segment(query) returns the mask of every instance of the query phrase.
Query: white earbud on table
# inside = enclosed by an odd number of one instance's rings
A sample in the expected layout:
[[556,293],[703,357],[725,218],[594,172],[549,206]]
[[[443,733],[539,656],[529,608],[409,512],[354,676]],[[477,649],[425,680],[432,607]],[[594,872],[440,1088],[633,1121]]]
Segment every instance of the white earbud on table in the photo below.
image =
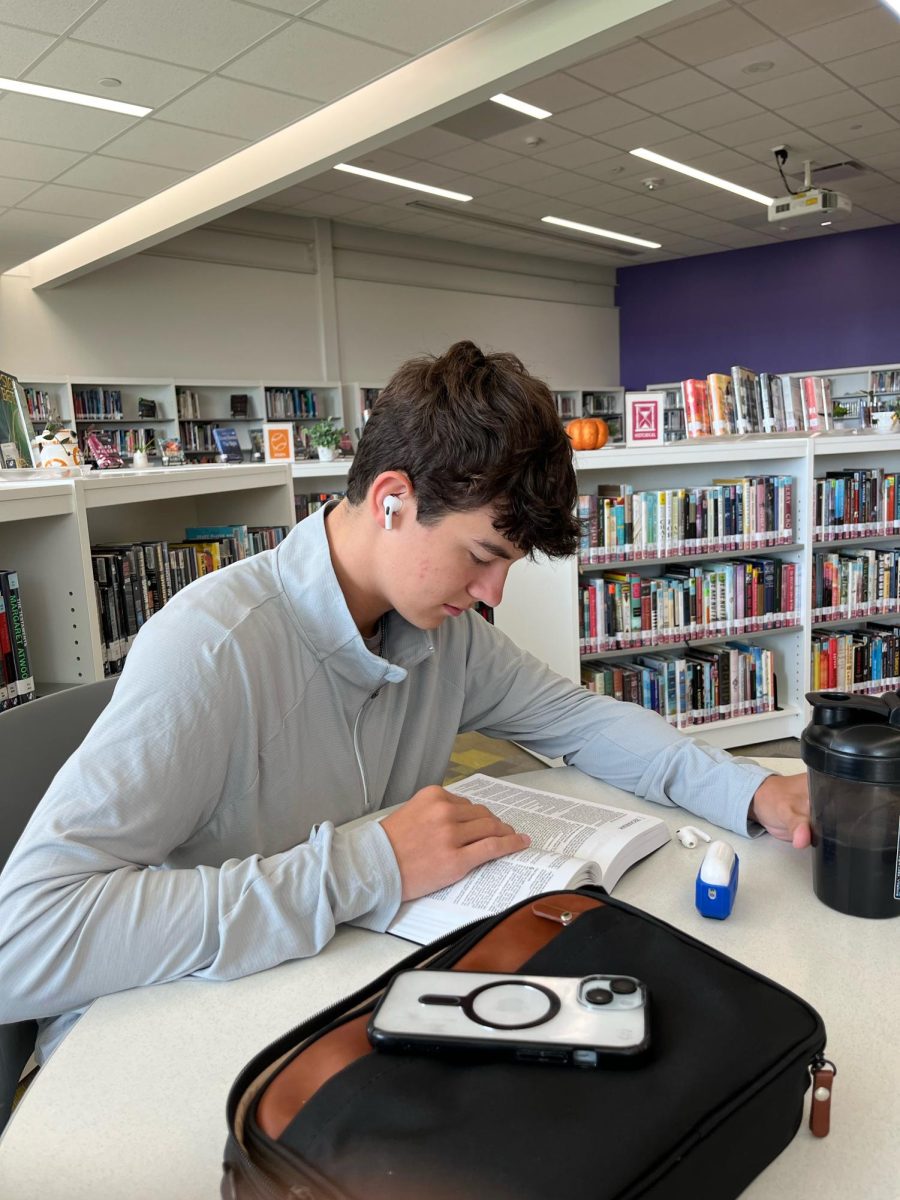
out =
[[402,499],[395,495],[389,495],[385,497],[383,504],[385,515],[385,530],[392,530],[392,517],[394,513],[398,512],[402,509],[403,503]]
[[691,825],[687,825],[682,827],[676,831],[675,835],[678,841],[684,846],[688,848],[693,848],[697,846],[699,839],[709,843],[711,840],[710,836],[698,828]]

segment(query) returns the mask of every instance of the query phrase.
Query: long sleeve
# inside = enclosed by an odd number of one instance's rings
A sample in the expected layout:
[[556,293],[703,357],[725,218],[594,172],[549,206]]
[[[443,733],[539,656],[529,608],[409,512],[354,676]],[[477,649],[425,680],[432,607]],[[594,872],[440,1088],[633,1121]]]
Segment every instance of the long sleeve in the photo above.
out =
[[676,805],[744,836],[760,829],[748,826],[747,814],[753,794],[770,771],[699,743],[675,730],[659,715],[636,705],[594,695],[556,674],[495,630],[480,627],[484,622],[473,621],[469,652],[463,729],[477,729],[490,736],[515,740],[547,757],[559,758],[594,777],[657,803]]
[[[205,628],[179,628],[177,612],[146,626],[134,645],[113,699],[82,746],[57,775],[0,877],[0,1022],[54,1015],[80,1006],[105,993],[192,974],[207,979],[230,979],[318,951],[331,937],[337,924],[351,920],[379,930],[386,926],[400,901],[399,871],[387,838],[377,822],[348,832],[335,831],[333,798],[310,770],[310,783],[273,768],[263,785],[270,726],[277,724],[254,688],[278,689],[260,670],[261,682]],[[306,760],[321,748],[306,747]]]

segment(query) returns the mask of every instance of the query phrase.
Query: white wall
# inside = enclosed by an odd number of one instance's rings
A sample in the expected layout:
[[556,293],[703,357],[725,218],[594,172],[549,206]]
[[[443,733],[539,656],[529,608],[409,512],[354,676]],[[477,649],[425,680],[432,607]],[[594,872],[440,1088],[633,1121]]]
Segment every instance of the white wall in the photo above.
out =
[[[60,376],[138,376],[250,380],[383,382],[403,359],[467,336],[487,347],[516,351],[534,371],[558,387],[585,387],[618,382],[618,315],[613,306],[613,273],[609,268],[513,254],[347,226],[335,226],[333,253],[317,253],[316,239],[330,234],[329,222],[312,222],[255,211],[237,215],[167,244],[152,254],[140,254],[55,290],[33,292],[24,277],[0,276],[0,366],[27,381]],[[324,334],[325,323],[337,321],[336,347]]]

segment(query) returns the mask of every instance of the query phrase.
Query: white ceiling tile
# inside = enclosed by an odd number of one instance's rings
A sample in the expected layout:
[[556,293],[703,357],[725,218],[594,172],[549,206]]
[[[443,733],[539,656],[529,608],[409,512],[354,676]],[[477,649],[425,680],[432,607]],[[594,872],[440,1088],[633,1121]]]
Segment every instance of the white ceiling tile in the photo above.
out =
[[365,203],[384,205],[402,198],[407,200],[410,194],[409,190],[398,185],[376,180],[368,180],[358,177],[353,180],[351,176],[351,183],[338,194],[344,197],[356,201],[359,208]]
[[862,202],[865,208],[880,215],[887,215],[900,214],[900,185],[895,183],[867,191]]
[[38,181],[4,177],[0,177],[0,206],[5,208],[17,204],[31,193],[42,189]]
[[583,176],[572,172],[560,170],[551,176],[529,182],[528,186],[529,190],[544,196],[564,196],[576,190],[590,185],[590,181]]
[[499,147],[517,154],[535,156],[539,151],[562,146],[578,140],[578,134],[560,127],[549,120],[544,120],[537,124],[533,123],[483,139],[486,144]]
[[656,113],[671,114],[673,110],[721,94],[724,88],[697,70],[685,69],[619,93],[621,99]]
[[533,192],[520,188],[509,187],[482,196],[470,205],[466,205],[465,213],[472,212],[476,213],[481,210],[490,210],[493,217],[493,210],[517,212],[525,208],[533,208],[535,204],[543,202],[543,197],[537,196]]
[[554,166],[576,170],[585,165],[595,163],[619,154],[619,150],[590,138],[577,138],[567,144],[539,150],[533,157],[539,161],[550,163]]
[[273,9],[278,12],[293,16],[300,16],[316,5],[320,0],[239,0],[243,3],[251,3],[259,7]]
[[318,107],[318,102],[219,77],[213,77],[157,112],[159,119],[177,124],[248,139],[257,140],[296,121]]
[[145,198],[155,194],[187,177],[189,172],[181,170],[111,158],[100,155],[93,155],[84,159],[71,169],[60,175],[55,182],[68,186],[87,188]]
[[866,137],[856,138],[851,142],[846,143],[853,157],[868,163],[870,155],[891,154],[900,152],[900,128]]
[[421,235],[432,234],[445,228],[448,223],[444,218],[425,215],[414,212],[400,217],[395,221],[388,223],[385,227],[394,231]]
[[[360,206],[358,201],[349,199],[343,196],[324,193],[318,193],[314,198],[286,205],[293,212],[326,217],[341,217],[358,210]],[[281,194],[269,198],[274,201],[278,200]]]
[[610,144],[625,150],[629,150],[641,147],[658,146],[670,141],[684,136],[684,127],[659,116],[652,116],[617,129],[604,131],[603,137]]
[[307,20],[383,45],[398,48],[410,54],[418,54],[451,39],[509,9],[518,7],[522,0],[453,0],[452,5],[443,0],[395,0],[391,4],[377,3],[360,4],[358,0],[327,0],[307,15]]
[[115,49],[141,54],[185,66],[213,70],[248,48],[285,22],[286,17],[228,0],[140,0],[106,0],[103,5],[78,26],[78,39]]
[[608,204],[617,201],[636,201],[645,198],[634,196],[624,193],[622,189],[610,183],[596,183],[590,184],[585,180],[586,186],[573,190],[567,194],[566,201],[573,205],[582,205],[592,207],[600,206],[606,208]]
[[334,100],[407,62],[406,56],[309,23],[301,19],[228,65],[221,74],[269,87],[276,80],[281,90],[322,101]]
[[795,124],[804,128],[808,128],[844,118],[874,112],[874,107],[854,89],[845,89],[803,104],[791,105],[780,109],[781,115]]
[[390,143],[388,148],[402,154],[418,159],[426,159],[471,145],[472,140],[436,127],[430,127],[404,137]]
[[148,118],[134,128],[104,147],[104,155],[192,171],[198,171],[244,147],[245,141],[168,124]]
[[541,79],[516,87],[515,92],[517,97],[543,108],[555,114],[602,97],[601,92],[580,80],[565,72],[556,72]]
[[830,72],[818,66],[808,68],[741,88],[741,94],[765,107],[783,109],[787,106],[824,98],[841,87]]
[[[91,45],[74,39],[65,39],[26,74],[28,80],[48,85],[107,96],[113,99],[157,108],[205,77],[202,72],[119,51]],[[121,80],[122,87],[108,90],[98,82],[107,76]]]
[[[721,149],[720,144],[709,137],[696,133],[684,133],[681,137],[667,141],[663,153],[668,157],[678,160],[692,163],[697,156],[713,153]],[[638,159],[634,159],[644,174],[654,171],[654,164]]]
[[[821,165],[838,160],[841,156],[837,149],[824,143],[804,131],[795,130],[786,143],[789,147],[789,158],[786,172],[790,175],[802,174],[802,162],[807,158]],[[776,172],[772,148],[780,139],[773,141],[770,136],[757,141],[737,144],[738,151],[746,156],[770,167]]]
[[705,100],[671,111],[669,115],[672,120],[691,130],[700,131],[729,122],[760,115],[764,110],[736,92],[728,92],[719,96]]
[[736,171],[751,168],[758,171],[763,169],[762,164],[756,163],[734,150],[723,148],[711,154],[691,159],[691,165],[709,173],[718,174],[728,172],[731,179]]
[[15,79],[42,53],[54,43],[54,37],[4,24],[0,28],[0,75]]
[[97,0],[42,0],[25,3],[21,0],[0,0],[0,21],[8,21],[13,24],[48,33],[59,34],[64,32],[71,24],[94,4]]
[[790,35],[875,6],[879,0],[791,0],[790,4],[781,0],[752,0],[744,6],[747,12],[782,35]]
[[645,42],[633,42],[567,69],[568,73],[606,92],[615,93],[683,69],[683,64]]
[[771,41],[771,31],[741,10],[730,8],[722,12],[696,20],[667,32],[649,38],[655,46],[691,65],[709,62]]
[[9,140],[0,140],[0,174],[37,180],[49,180],[79,161],[83,157],[81,152],[28,144],[24,142]]
[[624,197],[603,201],[600,206],[604,212],[617,216],[637,216],[642,222],[647,220],[652,216],[654,220],[668,207],[659,203],[650,196],[629,195]]
[[54,244],[73,236],[97,223],[93,220],[61,215],[30,212],[20,209],[9,209],[0,218],[0,238],[6,236],[19,236],[24,240],[51,238],[50,244]]
[[811,56],[821,62],[829,62],[869,50],[875,49],[900,40],[900,21],[895,13],[883,5],[832,22],[808,31],[792,35],[792,41]]
[[28,96],[8,94],[0,102],[0,136],[35,144],[86,151],[95,149],[112,137],[136,124],[136,118]]
[[873,83],[894,78],[898,75],[898,51],[896,45],[892,43],[882,47],[839,59],[830,63],[830,69],[838,76],[854,86]]
[[893,131],[900,131],[900,125],[887,113],[881,110],[874,110],[871,112],[844,118],[812,127],[811,131],[814,135],[831,144],[838,146],[867,137]]
[[488,179],[511,185],[522,184],[529,185],[532,181],[556,174],[557,168],[549,164],[537,161],[536,159],[522,157],[511,163],[501,164],[495,167],[484,168],[483,173]]
[[365,167],[372,170],[399,175],[408,174],[411,169],[417,165],[417,159],[411,155],[403,154],[389,148],[380,148],[348,160],[353,165]]
[[810,68],[815,65],[812,60],[786,41],[772,41],[703,64],[702,70],[727,86],[738,88],[796,73]]
[[644,118],[646,114],[643,110],[616,97],[610,96],[570,110],[555,118],[555,123],[578,133],[589,135],[600,134],[609,129],[618,127]]
[[101,219],[106,219],[140,202],[135,197],[116,195],[104,192],[52,184],[48,184],[21,202],[19,207],[31,211]]
[[480,173],[485,169],[514,161],[516,156],[506,150],[481,143],[472,143],[467,146],[435,157],[434,162],[465,172]]
[[875,83],[863,85],[859,90],[874,103],[885,107],[900,104],[900,68],[898,74],[894,77]]
[[741,148],[742,144],[764,138],[773,138],[790,141],[790,137],[798,133],[795,127],[781,116],[771,113],[763,114],[711,128],[705,131],[707,136],[727,147]]
[[416,170],[416,178],[425,182],[477,197],[501,190],[506,185],[495,180],[471,174],[452,172],[445,174],[446,169],[435,163],[418,163]]

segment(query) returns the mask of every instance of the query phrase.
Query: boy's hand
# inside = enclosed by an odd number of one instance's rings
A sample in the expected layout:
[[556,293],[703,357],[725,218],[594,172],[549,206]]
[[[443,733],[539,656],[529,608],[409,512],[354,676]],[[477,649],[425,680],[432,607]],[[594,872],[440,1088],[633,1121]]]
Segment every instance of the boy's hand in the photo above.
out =
[[766,778],[755,793],[748,814],[749,818],[758,822],[774,837],[790,842],[799,850],[810,845],[808,775],[804,773],[788,776],[773,775]]
[[476,866],[529,846],[531,839],[500,820],[485,807],[435,785],[421,789],[405,804],[382,821],[382,826],[390,841],[399,865],[404,901],[414,899],[457,881]]

